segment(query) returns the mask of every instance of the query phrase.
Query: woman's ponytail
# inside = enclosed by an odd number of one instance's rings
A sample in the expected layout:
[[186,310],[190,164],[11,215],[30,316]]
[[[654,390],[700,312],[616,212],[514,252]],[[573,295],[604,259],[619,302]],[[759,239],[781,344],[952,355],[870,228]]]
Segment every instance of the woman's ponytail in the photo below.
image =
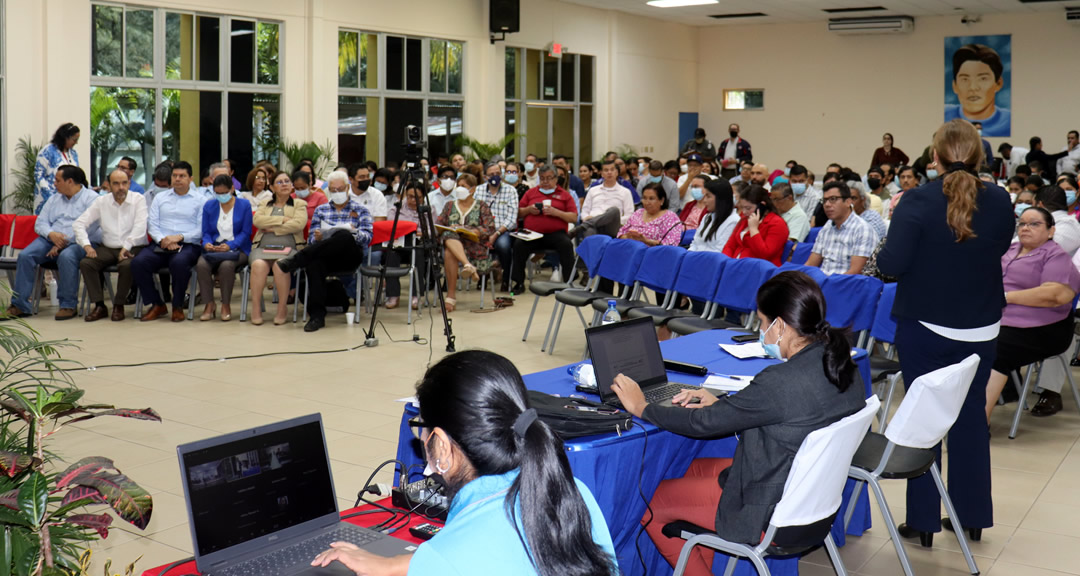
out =
[[944,124],[935,134],[932,147],[941,163],[947,167],[943,180],[943,193],[948,200],[947,215],[947,222],[956,237],[956,242],[962,242],[977,236],[972,228],[973,213],[977,210],[976,202],[977,194],[984,186],[974,173],[977,168],[987,162],[983,151],[981,138],[973,125],[963,120],[955,119]]
[[855,372],[857,368],[851,357],[847,329],[831,327],[828,322],[822,320],[817,327],[817,337],[824,342],[823,364],[826,377],[842,392],[846,391],[849,386],[853,383]]

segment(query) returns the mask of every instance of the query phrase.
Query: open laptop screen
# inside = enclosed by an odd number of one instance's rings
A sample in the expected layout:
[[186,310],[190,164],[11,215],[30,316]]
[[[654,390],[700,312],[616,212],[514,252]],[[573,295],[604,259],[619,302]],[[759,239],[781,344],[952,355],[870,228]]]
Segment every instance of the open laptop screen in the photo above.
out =
[[587,342],[601,398],[606,402],[616,399],[611,387],[614,377],[621,373],[631,378],[643,386],[666,382],[666,372],[654,325],[651,318],[645,317],[588,329],[586,332]]
[[268,427],[266,433],[259,429],[224,437],[221,443],[210,441],[196,443],[198,448],[188,451],[181,447],[181,465],[188,496],[196,551],[200,557],[336,512],[337,508],[320,420],[316,419],[285,428]]

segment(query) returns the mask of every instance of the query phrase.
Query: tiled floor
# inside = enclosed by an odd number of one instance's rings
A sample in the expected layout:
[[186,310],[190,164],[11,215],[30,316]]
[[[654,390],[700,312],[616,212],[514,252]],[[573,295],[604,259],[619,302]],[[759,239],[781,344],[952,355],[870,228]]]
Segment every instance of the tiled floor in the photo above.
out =
[[[156,321],[150,324],[51,320],[51,308],[29,322],[45,339],[70,337],[81,347],[64,353],[90,368],[74,375],[77,383],[88,391],[88,399],[129,407],[154,407],[166,421],[160,424],[122,419],[101,419],[57,433],[52,448],[70,460],[89,455],[111,456],[118,467],[154,494],[154,514],[144,533],[120,521],[108,539],[94,546],[96,565],[111,557],[120,567],[141,556],[139,571],[190,555],[191,545],[175,453],[176,444],[319,410],[325,418],[333,472],[343,508],[352,505],[352,497],[377,464],[394,455],[401,405],[395,400],[409,395],[430,360],[445,355],[440,318],[432,325],[426,314],[414,327],[425,338],[432,334],[431,348],[410,341],[414,328],[405,324],[405,310],[381,311],[379,315],[396,344],[380,329],[378,347],[315,355],[291,355],[227,361],[220,358],[261,353],[331,351],[363,344],[362,326],[345,326],[343,316],[331,316],[326,328],[314,334],[304,333],[300,324],[254,326],[244,323]],[[1015,403],[995,412],[992,429],[993,483],[996,525],[972,546],[981,571],[992,576],[1045,576],[1080,573],[1080,416],[1067,394],[1065,411],[1050,419],[1023,418],[1018,439],[1006,439]],[[471,313],[480,301],[475,291],[459,295],[459,310],[452,314],[458,349],[486,348],[510,357],[524,374],[580,360],[585,340],[575,313],[567,312],[554,357],[538,352],[551,308],[550,298],[540,303],[528,342],[520,340],[533,297],[519,298],[515,307],[491,313]],[[859,538],[850,538],[841,552],[850,573],[871,576],[902,574],[875,505],[874,528]],[[956,543],[947,533],[939,535],[932,550],[905,543],[918,575],[966,574],[965,564]],[[808,576],[834,574],[821,550],[805,558],[800,569]],[[903,521],[904,485],[900,482],[884,483],[892,512]],[[179,360],[204,357],[202,362],[94,369],[103,365]],[[369,315],[360,315],[366,329]]]

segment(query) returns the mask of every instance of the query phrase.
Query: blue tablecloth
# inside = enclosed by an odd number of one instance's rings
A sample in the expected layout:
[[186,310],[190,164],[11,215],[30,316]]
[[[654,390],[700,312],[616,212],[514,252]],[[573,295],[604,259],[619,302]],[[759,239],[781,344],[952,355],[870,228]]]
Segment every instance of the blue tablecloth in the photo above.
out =
[[[644,499],[650,499],[661,480],[682,477],[694,459],[705,457],[733,457],[737,439],[733,437],[713,440],[695,440],[662,430],[644,421],[635,419],[641,425],[619,435],[611,434],[577,439],[566,443],[567,454],[574,475],[589,487],[603,512],[613,539],[620,569],[628,576],[641,576],[643,572],[635,544],[646,507]],[[739,360],[719,348],[718,343],[729,343],[736,333],[717,330],[690,335],[663,342],[661,346],[665,358],[706,366],[712,373],[752,375],[778,361],[766,359]],[[523,376],[528,388],[564,396],[575,394],[574,383],[566,366]],[[410,480],[421,479],[422,457],[420,448],[406,422],[418,413],[415,407],[407,404],[401,424],[397,457],[407,466],[421,464],[411,470]],[[649,575],[670,574],[672,569],[643,532],[638,542]],[[870,527],[870,511],[867,491],[862,491],[848,533],[859,536]],[[776,576],[798,574],[798,558],[768,560],[771,572]],[[833,536],[839,546],[844,544],[842,521],[853,483],[849,480],[842,506],[833,529]],[[855,358],[869,395],[871,391],[869,361],[865,351],[858,349]],[[673,372],[668,375],[671,381],[700,384],[705,378]],[[741,561],[736,572],[739,576],[757,574],[749,562]],[[713,573],[722,574],[726,561],[716,561]],[[597,396],[584,395],[593,400]]]

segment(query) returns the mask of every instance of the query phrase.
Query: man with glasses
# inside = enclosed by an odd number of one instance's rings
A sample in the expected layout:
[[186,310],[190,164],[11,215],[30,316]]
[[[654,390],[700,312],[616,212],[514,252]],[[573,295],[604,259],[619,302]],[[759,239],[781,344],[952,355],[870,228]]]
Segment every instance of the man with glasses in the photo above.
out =
[[518,216],[523,219],[523,224],[526,229],[543,234],[543,237],[528,241],[519,241],[514,243],[512,252],[513,256],[512,279],[513,283],[512,294],[523,294],[526,262],[530,254],[554,249],[558,254],[562,274],[569,280],[574,260],[574,248],[568,233],[568,224],[578,221],[578,214],[575,199],[572,194],[557,185],[557,177],[555,169],[549,166],[539,169],[539,185],[529,190],[519,202]]
[[[144,194],[145,190],[134,178],[134,174],[137,167],[137,162],[131,157],[123,156],[117,164],[117,169],[123,171],[127,176],[130,183],[129,191]],[[112,186],[111,182],[107,185],[111,190]]]
[[787,183],[780,183],[773,187],[769,194],[777,211],[787,224],[789,232],[789,238],[798,242],[803,242],[810,232],[809,218],[794,196],[791,185]]
[[829,221],[822,229],[817,237],[814,247],[806,265],[819,268],[826,274],[860,274],[878,242],[877,236],[869,223],[854,214],[850,188],[844,182],[834,181],[826,184],[823,194],[823,205],[825,214]]
[[519,174],[516,165],[507,165],[505,176],[502,175],[499,163],[489,162],[485,167],[486,181],[475,189],[474,198],[488,204],[494,218],[495,230],[487,241],[493,247],[503,272],[501,288],[504,292],[508,290],[512,251],[512,237],[508,234],[516,228],[517,224],[519,200],[516,189],[512,184],[517,182]]

